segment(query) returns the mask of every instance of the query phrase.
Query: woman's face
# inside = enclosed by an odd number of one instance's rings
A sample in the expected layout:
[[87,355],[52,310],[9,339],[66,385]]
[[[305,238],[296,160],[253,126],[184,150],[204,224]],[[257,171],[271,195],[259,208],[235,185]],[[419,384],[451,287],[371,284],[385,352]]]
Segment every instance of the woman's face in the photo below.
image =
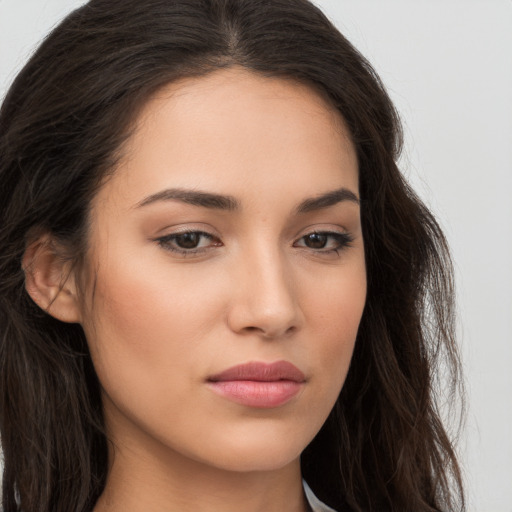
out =
[[89,263],[93,275],[81,317],[102,389],[107,427],[115,443],[140,457],[180,459],[236,471],[276,469],[297,460],[301,452],[319,430],[336,401],[347,373],[366,296],[366,277],[358,195],[358,171],[355,151],[341,118],[312,90],[289,80],[264,78],[237,67],[166,86],[144,107],[115,174],[102,187],[92,204]]

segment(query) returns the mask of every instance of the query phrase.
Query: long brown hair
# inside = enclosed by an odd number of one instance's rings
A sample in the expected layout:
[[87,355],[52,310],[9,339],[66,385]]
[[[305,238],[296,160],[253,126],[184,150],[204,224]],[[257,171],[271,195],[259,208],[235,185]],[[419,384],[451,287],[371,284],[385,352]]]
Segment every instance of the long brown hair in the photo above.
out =
[[302,456],[303,475],[318,496],[338,511],[451,511],[464,509],[461,475],[451,441],[441,421],[436,396],[440,365],[450,392],[457,389],[459,366],[453,332],[453,286],[450,260],[445,239],[435,219],[402,178],[396,164],[402,144],[399,118],[374,69],[313,4],[306,0],[92,0],[67,17],[44,41],[10,88],[0,112],[0,427],[4,455],[3,512],[20,511],[63,512],[92,510],[106,483],[108,461],[98,380],[92,365],[84,333],[79,325],[61,323],[37,307],[25,292],[21,262],[28,238],[38,232],[48,232],[65,246],[78,266],[85,252],[89,203],[102,180],[114,167],[118,153],[140,108],[159,87],[183,77],[198,76],[236,64],[263,75],[304,82],[325,96],[344,118],[357,151],[368,282],[368,294],[349,374],[331,415]]

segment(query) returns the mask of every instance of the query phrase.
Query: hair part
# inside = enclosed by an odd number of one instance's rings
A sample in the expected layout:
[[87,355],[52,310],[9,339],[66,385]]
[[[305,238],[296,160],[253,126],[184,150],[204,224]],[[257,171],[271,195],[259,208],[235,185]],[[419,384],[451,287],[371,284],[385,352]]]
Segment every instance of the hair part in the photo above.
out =
[[91,511],[105,486],[108,470],[108,448],[103,419],[100,387],[81,326],[57,321],[34,304],[26,292],[21,260],[33,230],[48,233],[68,251],[79,268],[87,251],[89,204],[100,186],[115,169],[141,108],[160,87],[184,78],[197,77],[236,65],[267,77],[290,79],[304,83],[324,96],[342,115],[357,151],[368,285],[367,300],[349,373],[336,405],[322,429],[302,455],[303,475],[319,497],[337,510],[426,512],[464,509],[462,479],[454,448],[439,416],[435,376],[443,363],[453,392],[458,388],[460,367],[454,340],[453,286],[450,259],[444,235],[433,217],[403,179],[396,164],[402,145],[401,122],[375,71],[315,5],[304,0],[92,0],[72,13],[48,36],[13,83],[0,110],[0,377],[0,430],[4,452],[3,505],[4,511],[35,510],[56,512]]

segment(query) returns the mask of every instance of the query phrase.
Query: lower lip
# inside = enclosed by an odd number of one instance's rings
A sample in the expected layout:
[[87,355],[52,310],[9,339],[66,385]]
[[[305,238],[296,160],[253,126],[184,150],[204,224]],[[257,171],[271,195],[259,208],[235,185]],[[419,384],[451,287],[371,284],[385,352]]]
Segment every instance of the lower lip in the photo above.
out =
[[280,406],[285,404],[298,394],[301,389],[302,384],[298,382],[285,380],[267,382],[255,381],[225,381],[209,382],[208,385],[214,392],[236,403],[255,408],[271,408]]

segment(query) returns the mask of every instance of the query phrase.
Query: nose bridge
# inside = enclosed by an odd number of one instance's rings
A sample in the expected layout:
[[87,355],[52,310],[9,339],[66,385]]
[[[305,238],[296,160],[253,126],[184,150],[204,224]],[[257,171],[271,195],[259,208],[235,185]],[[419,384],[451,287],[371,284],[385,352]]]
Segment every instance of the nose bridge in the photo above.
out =
[[278,243],[267,238],[242,249],[237,275],[238,281],[237,286],[238,292],[232,308],[232,323],[236,330],[257,331],[268,337],[277,337],[292,331],[298,327],[300,320],[300,311],[295,290],[290,263]]

